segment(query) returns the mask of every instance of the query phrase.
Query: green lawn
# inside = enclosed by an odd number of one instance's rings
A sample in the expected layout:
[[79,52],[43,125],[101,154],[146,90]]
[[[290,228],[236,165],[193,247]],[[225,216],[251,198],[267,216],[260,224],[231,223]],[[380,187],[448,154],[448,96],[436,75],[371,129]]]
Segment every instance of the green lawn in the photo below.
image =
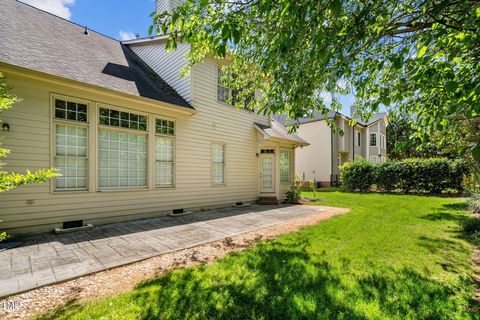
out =
[[476,319],[480,316],[470,311],[474,303],[470,300],[475,289],[469,257],[474,247],[463,238],[459,224],[466,216],[462,199],[419,196],[345,193],[326,189],[318,193],[322,205],[353,208],[351,212],[303,229],[299,232],[283,236],[274,241],[265,241],[248,250],[230,255],[213,264],[177,270],[138,285],[134,291],[101,301],[84,305],[71,304],[50,314],[47,318],[74,319],[205,319],[219,318],[230,319],[469,319]]

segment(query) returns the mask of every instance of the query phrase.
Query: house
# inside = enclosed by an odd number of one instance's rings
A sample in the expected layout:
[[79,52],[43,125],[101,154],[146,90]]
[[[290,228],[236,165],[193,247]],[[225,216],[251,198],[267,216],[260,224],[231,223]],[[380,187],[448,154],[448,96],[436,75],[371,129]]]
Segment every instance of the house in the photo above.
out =
[[[208,58],[193,68],[189,77],[180,78],[179,70],[186,62],[183,55],[191,46],[180,43],[178,51],[166,55],[164,39],[156,37],[123,43],[89,29],[14,0],[4,0],[0,9],[0,70],[6,77],[12,93],[22,99],[14,108],[3,113],[2,118],[10,130],[1,132],[3,146],[11,150],[5,170],[21,172],[51,167],[59,168],[63,175],[45,184],[26,185],[0,195],[0,226],[12,233],[49,231],[56,227],[91,223],[100,224],[210,208],[223,207],[266,199],[275,202],[282,199],[294,180],[295,147],[307,145],[306,141],[288,133],[285,127],[268,116],[235,108],[225,103],[232,90],[221,85],[219,78],[219,66],[226,62]],[[170,2],[161,0],[158,4],[171,6]]]
[[[387,159],[386,144],[386,129],[388,125],[387,113],[376,113],[367,123],[356,117],[356,125],[349,125],[352,118],[335,111],[330,110],[326,116],[319,112],[315,112],[312,118],[307,117],[296,120],[299,127],[297,133],[302,138],[309,142],[309,146],[298,150],[296,155],[295,170],[304,181],[315,180],[323,186],[338,185],[339,168],[343,163],[357,159],[361,157],[369,160],[373,163],[383,162]],[[337,128],[343,130],[343,135],[333,132],[325,119],[333,120]],[[276,116],[278,121],[285,123],[285,118],[281,116]]]

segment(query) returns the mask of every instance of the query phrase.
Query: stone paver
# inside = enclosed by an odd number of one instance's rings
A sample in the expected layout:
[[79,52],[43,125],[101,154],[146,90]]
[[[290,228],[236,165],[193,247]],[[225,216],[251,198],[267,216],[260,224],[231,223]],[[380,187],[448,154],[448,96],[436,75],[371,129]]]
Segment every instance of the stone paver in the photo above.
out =
[[316,214],[324,209],[311,206],[266,206],[254,205],[250,207],[222,209],[196,213],[179,217],[161,217],[99,226],[92,230],[61,235],[43,234],[29,237],[23,246],[0,252],[0,297],[6,296],[49,284],[74,278],[106,269],[138,261],[169,252],[179,250],[272,226],[290,219]]

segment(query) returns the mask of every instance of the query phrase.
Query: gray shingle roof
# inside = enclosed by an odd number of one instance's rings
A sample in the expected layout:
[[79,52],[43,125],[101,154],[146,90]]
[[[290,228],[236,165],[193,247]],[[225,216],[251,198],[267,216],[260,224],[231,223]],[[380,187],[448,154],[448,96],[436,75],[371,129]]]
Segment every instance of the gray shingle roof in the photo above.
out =
[[[295,124],[303,124],[311,122],[319,121],[327,119],[332,119],[337,116],[343,116],[349,118],[351,117],[346,116],[339,112],[333,110],[329,110],[327,114],[327,118],[324,114],[314,110],[313,117],[306,117],[295,120],[289,120],[287,124],[287,120],[285,115],[281,114],[276,114],[272,117],[278,121],[285,125]],[[372,124],[384,118],[388,114],[385,112],[375,113],[366,123],[363,119],[357,117],[353,118],[362,126],[367,126]]]
[[194,108],[177,93],[126,46],[116,40],[90,30],[87,36],[84,32],[86,28],[15,0],[2,0],[0,7],[0,62],[41,72],[113,90],[124,93],[148,98],[192,109]]
[[289,133],[287,128],[283,124],[276,120],[272,119],[269,126],[264,124],[256,123],[254,124],[261,130],[270,137],[299,143],[301,145],[306,145],[310,144],[295,134]]

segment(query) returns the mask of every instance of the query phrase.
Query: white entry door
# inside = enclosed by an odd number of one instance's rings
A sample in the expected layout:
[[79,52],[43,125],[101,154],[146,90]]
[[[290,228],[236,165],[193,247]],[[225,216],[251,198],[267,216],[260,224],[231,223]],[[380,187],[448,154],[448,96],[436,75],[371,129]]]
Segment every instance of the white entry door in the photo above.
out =
[[274,154],[261,154],[260,161],[260,192],[265,193],[270,193],[275,191],[274,184]]

